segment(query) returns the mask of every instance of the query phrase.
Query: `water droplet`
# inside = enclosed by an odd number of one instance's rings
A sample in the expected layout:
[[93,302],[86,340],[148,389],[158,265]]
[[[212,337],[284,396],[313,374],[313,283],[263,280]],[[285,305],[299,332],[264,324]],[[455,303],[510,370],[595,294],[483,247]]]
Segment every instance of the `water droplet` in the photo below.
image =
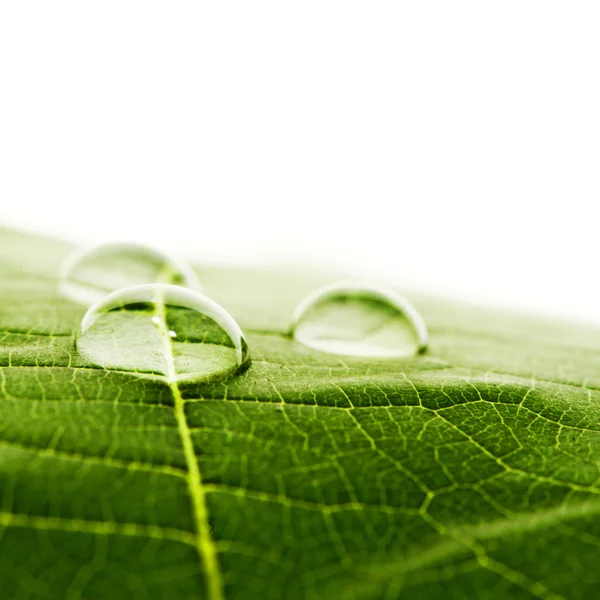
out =
[[376,286],[348,284],[334,284],[314,291],[297,307],[292,318],[292,334],[295,340],[307,346],[327,353],[371,357],[401,357],[423,352],[427,349],[428,337],[426,325],[417,310],[404,298],[386,289]]
[[139,372],[156,373],[166,376],[169,381],[202,381],[219,377],[226,377],[239,372],[250,365],[249,351],[242,332],[236,322],[221,306],[201,294],[182,287],[165,284],[145,284],[115,291],[91,307],[84,316],[77,342],[77,348],[81,356],[89,362],[107,368]]
[[76,302],[89,306],[100,300],[109,293],[115,290],[139,284],[154,283],[165,283],[182,286],[199,291],[200,285],[194,272],[187,265],[182,264],[160,251],[145,245],[130,243],[112,243],[74,251],[64,262],[59,273],[59,290],[61,294]]

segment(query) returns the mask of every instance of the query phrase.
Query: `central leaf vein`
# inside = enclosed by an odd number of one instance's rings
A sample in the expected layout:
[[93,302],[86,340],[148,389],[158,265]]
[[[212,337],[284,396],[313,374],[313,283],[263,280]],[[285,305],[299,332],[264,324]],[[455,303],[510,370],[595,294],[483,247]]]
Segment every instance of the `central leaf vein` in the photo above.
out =
[[202,479],[195,453],[190,430],[185,413],[185,404],[177,383],[171,340],[166,322],[165,304],[162,298],[156,297],[155,302],[155,314],[162,341],[164,355],[167,362],[167,379],[174,398],[174,409],[179,435],[183,448],[187,469],[187,480],[189,493],[192,504],[193,517],[195,528],[196,547],[200,561],[203,566],[207,584],[207,592],[209,600],[223,600],[223,588],[216,547],[210,534],[211,526],[209,522],[206,501],[206,493],[203,487]]

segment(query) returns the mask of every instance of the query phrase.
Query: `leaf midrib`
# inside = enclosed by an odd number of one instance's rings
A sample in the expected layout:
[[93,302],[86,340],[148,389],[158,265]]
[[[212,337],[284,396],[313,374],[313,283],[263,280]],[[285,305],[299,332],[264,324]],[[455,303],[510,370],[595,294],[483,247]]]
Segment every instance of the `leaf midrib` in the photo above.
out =
[[185,404],[177,383],[177,379],[174,367],[174,360],[168,328],[166,324],[165,304],[157,297],[154,303],[158,326],[163,344],[163,349],[168,366],[167,375],[168,384],[174,399],[174,410],[180,439],[182,444],[187,470],[186,478],[191,501],[195,533],[195,545],[200,562],[204,567],[208,597],[211,600],[223,600],[223,587],[221,574],[217,558],[217,550],[210,534],[211,527],[208,518],[208,511],[206,503],[206,495],[203,485],[200,469],[196,457],[190,430],[185,413]]

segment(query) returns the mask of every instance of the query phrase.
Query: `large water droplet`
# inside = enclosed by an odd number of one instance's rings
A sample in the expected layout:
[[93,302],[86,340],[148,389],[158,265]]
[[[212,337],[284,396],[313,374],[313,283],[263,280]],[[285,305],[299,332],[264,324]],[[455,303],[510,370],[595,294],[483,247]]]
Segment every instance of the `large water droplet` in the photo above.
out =
[[309,347],[329,353],[370,357],[401,357],[423,352],[427,349],[428,338],[427,329],[419,313],[406,299],[388,290],[376,286],[347,284],[334,284],[319,289],[312,293],[298,306],[292,318],[292,334],[294,339]]
[[230,376],[246,368],[250,362],[249,351],[242,332],[236,322],[221,306],[199,293],[177,286],[165,284],[145,284],[115,291],[91,307],[84,316],[77,342],[77,348],[81,356],[89,362],[107,368],[165,375],[170,382],[182,381],[199,381]]
[[165,283],[182,286],[199,291],[200,285],[194,272],[186,265],[179,262],[158,250],[144,245],[132,243],[110,243],[86,249],[77,249],[64,261],[59,274],[59,291],[65,296],[74,301],[88,306],[98,301],[112,291],[130,286],[149,283]]

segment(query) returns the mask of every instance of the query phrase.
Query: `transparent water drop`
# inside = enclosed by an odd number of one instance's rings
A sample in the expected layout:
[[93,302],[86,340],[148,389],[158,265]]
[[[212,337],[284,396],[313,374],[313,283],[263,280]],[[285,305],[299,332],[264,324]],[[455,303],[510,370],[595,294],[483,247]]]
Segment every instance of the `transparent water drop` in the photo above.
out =
[[89,309],[82,320],[81,332],[76,341],[78,351],[83,358],[96,365],[112,369],[159,374],[165,376],[169,382],[186,381],[201,381],[229,376],[240,372],[250,364],[249,350],[241,330],[235,321],[221,306],[201,294],[182,287],[166,284],[145,284],[115,291]]
[[334,354],[384,358],[408,356],[426,351],[428,340],[427,328],[419,313],[405,298],[378,286],[340,283],[323,287],[310,294],[296,309],[292,318],[292,334],[295,340],[314,349]]
[[59,290],[61,294],[78,303],[90,306],[114,290],[146,283],[166,283],[185,287],[199,291],[200,285],[194,272],[185,264],[180,263],[157,249],[137,243],[111,243],[74,251],[64,262],[59,273]]

